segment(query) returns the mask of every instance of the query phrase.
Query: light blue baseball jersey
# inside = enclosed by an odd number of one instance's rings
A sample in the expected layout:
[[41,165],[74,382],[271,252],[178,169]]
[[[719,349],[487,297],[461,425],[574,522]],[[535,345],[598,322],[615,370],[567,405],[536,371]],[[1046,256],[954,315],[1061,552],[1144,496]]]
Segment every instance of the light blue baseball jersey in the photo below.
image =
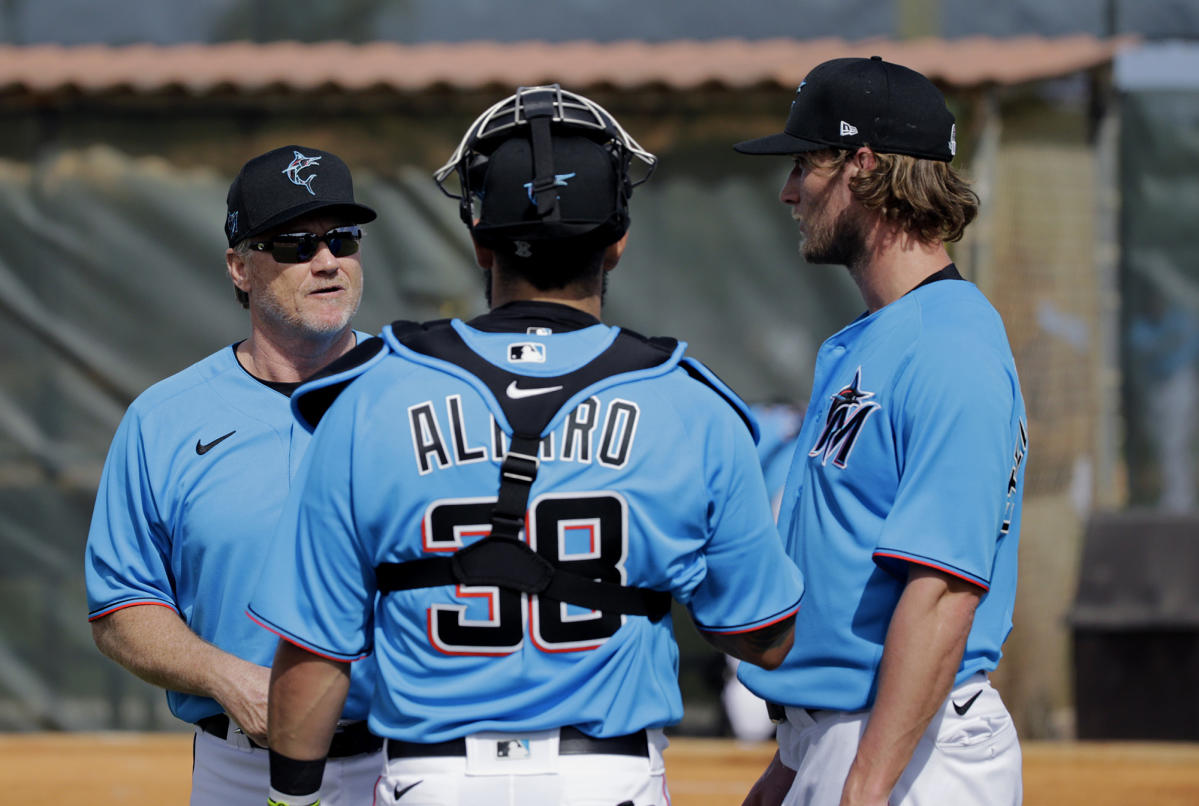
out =
[[795,443],[803,418],[803,409],[784,403],[754,404],[751,409],[759,426],[758,454],[767,487],[777,514],[782,492],[795,450]]
[[[230,654],[270,667],[278,640],[246,618],[245,609],[293,477],[311,437],[292,417],[288,397],[252,377],[240,366],[231,345],[149,388],[131,404],[116,432],[105,463],[86,547],[85,573],[90,621],[131,605],[161,605],[176,611],[196,634]],[[166,694],[172,713],[189,723],[222,712],[218,703],[210,698],[170,691]],[[369,664],[360,665],[344,712],[349,719],[365,719],[372,674]]]
[[1027,436],[1024,406],[1007,338],[999,315],[973,284],[957,279],[926,284],[831,336],[818,352],[813,391],[783,495],[779,524],[788,552],[811,585],[797,619],[795,644],[782,666],[771,672],[743,665],[738,674],[747,687],[768,700],[816,709],[859,710],[873,703],[885,636],[911,563],[935,568],[984,589],[955,681],[995,668],[1010,627],[1016,589],[1017,552]]
[[[320,421],[250,608],[251,616],[299,646],[332,659],[353,660],[372,652],[380,675],[369,717],[372,731],[397,739],[432,743],[484,730],[527,731],[573,725],[593,736],[612,736],[679,721],[683,710],[677,682],[678,652],[669,615],[654,623],[648,617],[603,613],[493,587],[446,586],[395,591],[376,597],[375,566],[449,554],[487,535],[508,424],[489,388],[445,362],[410,350],[385,331],[390,351],[349,385]],[[672,593],[704,630],[730,633],[762,628],[796,612],[803,585],[775,530],[751,432],[729,403],[678,365],[681,348],[664,365],[599,381],[568,400],[542,433],[541,465],[529,496],[524,538],[539,553],[554,556],[569,570]],[[618,330],[597,323],[568,330],[573,317],[514,332],[485,332],[455,320],[453,326],[468,346],[491,363],[519,374],[505,394],[532,397],[553,378],[588,363],[612,343]]]

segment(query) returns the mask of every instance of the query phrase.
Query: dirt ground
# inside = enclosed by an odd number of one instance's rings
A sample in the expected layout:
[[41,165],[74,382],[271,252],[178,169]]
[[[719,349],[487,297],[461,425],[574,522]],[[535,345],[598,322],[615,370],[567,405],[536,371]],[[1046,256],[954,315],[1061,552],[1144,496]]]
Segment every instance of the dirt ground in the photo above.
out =
[[[17,806],[51,806],[80,800],[117,806],[166,806],[187,804],[191,759],[190,734],[0,734],[0,802]],[[1024,744],[1025,806],[1194,806],[1199,803],[1199,744],[1127,743],[1033,743]],[[675,739],[667,753],[668,780],[674,806],[735,806],[773,753],[773,744],[741,744],[725,740]]]

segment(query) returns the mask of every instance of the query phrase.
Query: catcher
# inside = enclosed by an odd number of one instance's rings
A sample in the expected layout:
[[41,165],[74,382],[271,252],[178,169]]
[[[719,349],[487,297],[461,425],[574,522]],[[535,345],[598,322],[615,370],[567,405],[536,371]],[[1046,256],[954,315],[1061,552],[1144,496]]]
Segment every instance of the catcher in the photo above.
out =
[[669,602],[680,601],[712,644],[748,662],[773,667],[789,649],[803,584],[779,541],[754,446],[755,425],[743,402],[673,339],[649,339],[600,321],[604,288],[626,247],[628,222],[633,159],[651,169],[655,160],[598,104],[556,86],[526,87],[482,113],[436,180],[459,177],[461,212],[486,275],[490,312],[468,322],[397,323],[298,391],[294,407],[304,423],[319,422],[249,611],[282,637],[271,682],[272,798],[276,803],[312,804],[332,731],[356,660],[370,654],[380,671],[369,720],[372,730],[386,737],[386,767],[375,803],[667,805],[662,729],[682,716]]

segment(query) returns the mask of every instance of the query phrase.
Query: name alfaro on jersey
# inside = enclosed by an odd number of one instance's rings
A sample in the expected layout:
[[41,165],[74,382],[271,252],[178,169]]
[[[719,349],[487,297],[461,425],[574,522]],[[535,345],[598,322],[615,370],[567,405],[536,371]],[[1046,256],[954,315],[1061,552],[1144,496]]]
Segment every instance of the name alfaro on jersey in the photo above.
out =
[[[460,395],[449,395],[440,401],[427,400],[409,407],[407,411],[415,462],[419,473],[425,475],[435,470],[479,462],[501,462],[507,453],[508,438],[493,415],[488,416],[486,432],[469,431]],[[616,398],[604,404],[595,396],[584,400],[566,417],[561,425],[542,439],[539,453],[541,461],[561,461],[588,464],[595,462],[613,469],[620,469],[627,463],[634,445],[640,413],[637,403]]]

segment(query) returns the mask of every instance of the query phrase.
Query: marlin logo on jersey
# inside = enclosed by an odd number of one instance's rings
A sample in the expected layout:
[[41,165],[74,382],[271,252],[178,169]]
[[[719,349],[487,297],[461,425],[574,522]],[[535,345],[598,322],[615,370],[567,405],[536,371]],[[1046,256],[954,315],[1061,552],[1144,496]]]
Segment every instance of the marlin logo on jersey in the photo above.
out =
[[836,467],[844,469],[866,421],[874,411],[880,408],[880,404],[871,400],[875,393],[861,390],[861,366],[856,369],[852,383],[832,397],[832,404],[828,412],[825,426],[813,448],[809,452],[810,457],[822,456],[821,463],[826,466],[831,457]]
[[311,167],[320,161],[323,157],[308,157],[297,151],[293,151],[294,157],[292,161],[281,173],[285,174],[292,183],[303,187],[312,195],[316,196],[311,184],[318,174],[314,172],[306,178],[300,178],[300,172],[305,169]]

